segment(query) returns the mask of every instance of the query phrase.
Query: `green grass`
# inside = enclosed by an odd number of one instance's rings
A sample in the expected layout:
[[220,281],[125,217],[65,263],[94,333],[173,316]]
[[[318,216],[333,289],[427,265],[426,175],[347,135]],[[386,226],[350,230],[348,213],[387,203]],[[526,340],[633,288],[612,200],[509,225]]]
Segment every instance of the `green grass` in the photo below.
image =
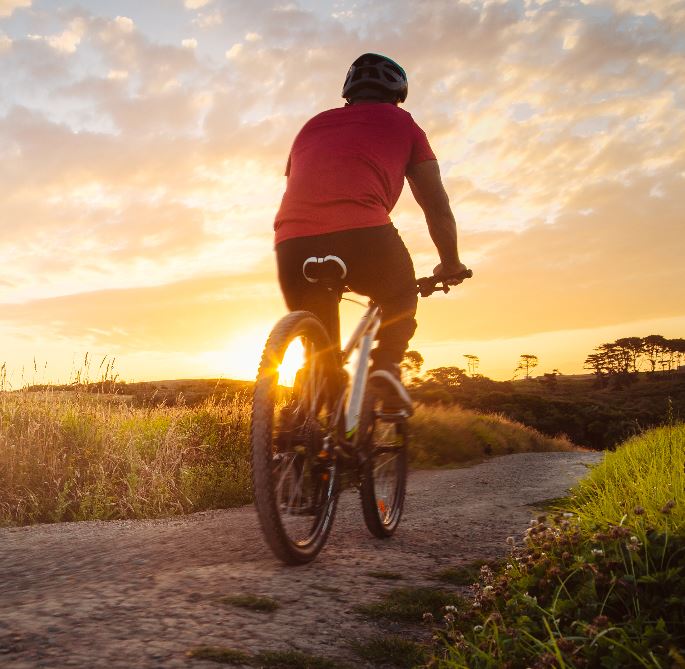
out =
[[408,587],[393,590],[388,593],[379,601],[354,607],[356,611],[371,618],[405,622],[422,622],[425,613],[429,613],[435,617],[441,614],[444,607],[448,605],[460,605],[464,602],[460,596],[438,589],[419,587]]
[[615,452],[606,454],[604,462],[594,468],[575,490],[571,508],[586,526],[598,525],[605,521],[614,524],[627,523],[642,534],[650,527],[659,531],[681,533],[685,530],[685,424],[656,428],[631,439]]
[[220,664],[235,665],[247,665],[266,669],[342,669],[341,665],[332,660],[325,658],[291,650],[279,651],[261,651],[254,655],[230,648],[219,646],[200,646],[190,650],[186,653],[189,658],[212,661]]
[[597,466],[562,505],[570,510],[539,517],[526,532],[525,547],[514,549],[505,567],[495,571],[485,569],[473,593],[473,601],[445,615],[437,633],[443,640],[436,649],[433,667],[483,669],[542,667],[565,669],[643,667],[647,669],[685,668],[685,529],[683,525],[683,468],[685,464],[685,425],[655,429],[628,441]]
[[225,647],[211,646],[199,646],[188,651],[187,656],[194,659],[207,660],[222,664],[235,665],[251,665],[253,660],[252,656],[245,652]]
[[542,451],[565,451],[577,449],[565,438],[553,438],[545,436],[533,429],[499,415],[478,413],[453,406],[448,407],[419,405],[410,421],[411,434],[410,455],[413,465],[420,467],[436,467],[476,462],[494,456],[523,452]]
[[271,598],[258,596],[250,594],[244,594],[242,595],[234,595],[224,596],[219,599],[221,603],[260,612],[272,612],[278,609],[280,605],[277,601]]
[[297,651],[287,650],[289,651],[262,651],[255,656],[256,665],[260,667],[279,669],[337,669],[341,666],[336,662],[329,659]]
[[352,648],[359,657],[376,666],[384,666],[389,665],[403,669],[409,669],[425,664],[429,656],[429,650],[425,645],[404,637],[392,635],[374,637],[362,642],[355,641],[351,643]]
[[396,572],[390,571],[367,571],[367,576],[378,579],[383,580],[392,580],[390,581],[402,580],[403,578],[402,574]]
[[481,569],[484,565],[490,568],[495,568],[502,562],[491,560],[477,560],[471,563],[454,567],[447,568],[437,573],[436,578],[443,582],[458,586],[467,586],[477,582],[481,573]]

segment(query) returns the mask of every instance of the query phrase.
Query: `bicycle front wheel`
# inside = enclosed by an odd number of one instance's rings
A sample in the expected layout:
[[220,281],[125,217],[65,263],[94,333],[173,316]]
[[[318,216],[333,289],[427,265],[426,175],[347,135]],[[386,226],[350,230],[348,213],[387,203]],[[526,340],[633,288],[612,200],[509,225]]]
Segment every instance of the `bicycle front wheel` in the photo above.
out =
[[310,312],[296,311],[281,319],[272,331],[265,346],[254,391],[251,426],[251,456],[255,504],[266,541],[276,556],[287,564],[303,564],[313,559],[324,545],[332,525],[337,501],[338,479],[331,438],[334,433],[335,360],[329,339],[321,322]]
[[367,396],[362,414],[363,440],[361,445],[365,458],[362,470],[361,495],[362,509],[366,526],[373,535],[380,538],[386,538],[393,535],[399,524],[403,510],[406,490],[408,434],[406,418],[382,413],[382,394],[379,389],[371,384],[367,389]]

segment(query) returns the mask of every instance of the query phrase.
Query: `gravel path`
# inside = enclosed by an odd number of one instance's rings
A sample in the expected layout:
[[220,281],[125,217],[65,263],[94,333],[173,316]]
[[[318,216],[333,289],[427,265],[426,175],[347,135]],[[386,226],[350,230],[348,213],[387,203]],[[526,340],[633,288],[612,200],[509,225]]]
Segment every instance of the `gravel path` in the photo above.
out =
[[[388,542],[372,538],[365,529],[357,495],[350,491],[343,494],[330,541],[314,563],[303,567],[285,567],[276,562],[263,544],[253,507],[200,513],[166,520],[67,523],[0,530],[0,667],[5,669],[81,667],[86,668],[217,668],[217,664],[186,657],[189,648],[201,645],[221,645],[249,652],[270,649],[294,649],[346,661],[353,666],[367,667],[351,653],[347,641],[372,636],[379,629],[353,611],[355,604],[370,602],[399,584],[368,576],[369,571],[389,570],[403,574],[402,586],[435,585],[434,574],[444,568],[506,553],[505,537],[520,536],[534,512],[533,503],[561,495],[602,456],[596,453],[526,453],[501,457],[466,469],[411,472],[405,514],[397,535]],[[273,613],[259,613],[222,604],[219,598],[233,594],[256,594],[275,598],[282,606]]]

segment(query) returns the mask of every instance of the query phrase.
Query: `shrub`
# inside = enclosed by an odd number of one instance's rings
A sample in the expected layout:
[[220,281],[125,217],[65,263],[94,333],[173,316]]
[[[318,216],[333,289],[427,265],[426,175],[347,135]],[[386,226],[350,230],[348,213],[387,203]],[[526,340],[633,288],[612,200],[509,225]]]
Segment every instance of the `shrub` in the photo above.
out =
[[685,456],[685,425],[654,430],[631,440],[592,471],[589,477],[578,485],[568,503],[569,511],[532,521],[523,547],[514,550],[505,567],[495,573],[487,566],[482,569],[480,581],[472,586],[473,598],[469,605],[448,611],[440,634],[442,642],[433,663],[436,667],[502,667],[507,669],[554,667],[655,667],[685,666],[685,532],[683,528],[683,464]]

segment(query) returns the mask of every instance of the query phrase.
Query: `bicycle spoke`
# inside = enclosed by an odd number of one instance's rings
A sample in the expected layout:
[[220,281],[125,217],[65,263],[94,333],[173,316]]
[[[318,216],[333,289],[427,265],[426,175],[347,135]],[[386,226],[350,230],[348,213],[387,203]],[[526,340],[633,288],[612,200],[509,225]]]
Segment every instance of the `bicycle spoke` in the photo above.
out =
[[255,389],[251,435],[255,502],[267,542],[279,558],[290,564],[309,562],[322,547],[329,533],[337,500],[338,479],[335,460],[321,455],[330,423],[331,402],[327,394],[330,348],[324,328],[312,315],[305,312],[293,312],[277,324],[269,338],[263,359],[271,361],[270,350],[280,371],[277,377],[270,373],[274,363],[263,364]]

